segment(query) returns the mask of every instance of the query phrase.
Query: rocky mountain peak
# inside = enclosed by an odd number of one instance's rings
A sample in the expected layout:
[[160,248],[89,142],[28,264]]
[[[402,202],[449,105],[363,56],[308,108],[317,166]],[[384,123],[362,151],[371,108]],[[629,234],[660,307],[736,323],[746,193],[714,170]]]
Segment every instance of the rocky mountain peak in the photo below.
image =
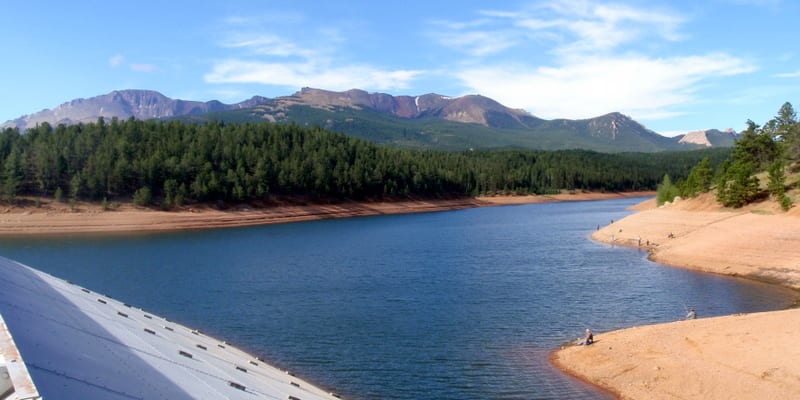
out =
[[617,112],[613,112],[599,117],[587,120],[590,133],[592,136],[609,138],[616,141],[621,132],[633,131],[648,131],[645,127],[640,124],[627,115]]
[[731,147],[738,137],[737,132],[731,128],[728,128],[723,131],[712,129],[692,131],[678,137],[678,142],[684,144],[690,144],[699,145],[707,147]]
[[206,102],[180,100],[172,99],[156,91],[150,90],[130,89],[126,90],[115,90],[106,94],[84,99],[76,99],[62,104],[53,109],[47,109],[6,122],[1,127],[17,127],[22,131],[29,127],[45,122],[55,125],[60,124],[72,124],[94,122],[100,117],[110,119],[114,117],[125,119],[132,117],[137,119],[168,118],[184,115],[196,115],[214,111],[219,111],[247,107],[252,107],[270,100],[263,97],[257,96],[238,104],[228,105],[215,100]]

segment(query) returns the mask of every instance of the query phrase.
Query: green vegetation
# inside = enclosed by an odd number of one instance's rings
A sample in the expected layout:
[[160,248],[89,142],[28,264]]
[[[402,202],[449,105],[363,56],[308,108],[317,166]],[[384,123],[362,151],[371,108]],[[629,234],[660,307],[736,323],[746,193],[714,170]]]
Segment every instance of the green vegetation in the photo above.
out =
[[680,188],[672,183],[670,176],[666,174],[663,179],[661,183],[657,186],[657,194],[656,199],[659,206],[669,201],[672,201],[680,192]]
[[753,175],[755,171],[752,163],[746,162],[734,162],[728,165],[727,169],[723,169],[717,184],[717,197],[718,201],[727,207],[739,208],[759,198],[759,180]]
[[145,186],[134,192],[133,197],[133,204],[140,206],[148,206],[152,201],[152,193],[149,187]]
[[44,123],[21,134],[16,128],[0,131],[0,156],[4,199],[10,202],[20,195],[55,197],[60,202],[67,193],[71,205],[80,200],[103,201],[132,201],[141,206],[156,205],[166,209],[194,202],[213,202],[219,204],[262,201],[280,197],[317,201],[463,196],[504,193],[539,194],[562,189],[604,191],[653,190],[665,173],[678,178],[687,177],[692,166],[705,157],[714,166],[730,155],[730,150],[717,150],[645,154],[637,153],[607,154],[581,150],[545,151],[471,151],[451,153],[377,146],[366,141],[330,132],[317,127],[302,127],[292,124],[228,124],[215,121],[199,124],[176,121],[99,120],[95,123],[53,127]]
[[684,197],[694,197],[701,193],[709,191],[713,180],[713,170],[709,158],[704,158],[698,165],[693,168],[686,180],[679,188],[680,195]]
[[304,105],[293,105],[274,111],[269,106],[176,117],[181,120],[201,123],[216,120],[232,123],[260,123],[271,119],[283,123],[287,121],[306,127],[318,126],[331,131],[366,140],[376,144],[409,148],[447,151],[517,149],[561,150],[576,149],[588,149],[608,153],[679,151],[695,150],[701,146],[684,144],[648,131],[643,127],[632,121],[623,124],[611,140],[610,133],[598,134],[599,125],[611,125],[610,117],[602,117],[586,120],[541,120],[534,117],[525,117],[519,122],[505,114],[489,111],[486,116],[489,126],[479,124],[449,121],[436,116],[424,115],[417,118],[402,118],[367,108],[331,107],[325,109]]
[[[787,102],[782,105],[776,116],[761,127],[748,119],[747,123],[748,127],[736,143],[730,158],[721,164],[717,170],[715,179],[717,200],[726,207],[738,208],[769,195],[779,202],[784,210],[791,208],[794,201],[787,195],[786,172],[788,165],[790,172],[796,172],[800,167],[800,125],[796,118],[796,114],[791,104]],[[710,168],[704,161],[697,165],[689,175],[686,181],[680,184],[682,195],[690,197],[711,190]],[[768,182],[763,189],[756,174],[768,172]]]

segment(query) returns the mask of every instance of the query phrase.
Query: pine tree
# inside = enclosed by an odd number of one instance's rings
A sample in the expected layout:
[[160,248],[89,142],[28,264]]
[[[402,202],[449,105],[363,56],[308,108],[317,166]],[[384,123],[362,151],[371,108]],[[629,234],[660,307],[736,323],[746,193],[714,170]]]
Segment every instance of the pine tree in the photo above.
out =
[[752,164],[748,163],[735,162],[731,164],[726,173],[718,185],[718,199],[724,206],[728,207],[739,208],[753,201],[758,195],[759,190],[758,185],[758,179],[753,174],[753,169]]
[[23,175],[22,168],[21,157],[18,151],[14,150],[8,156],[5,161],[3,171],[4,178],[3,187],[3,196],[6,201],[10,203],[14,203],[22,182]]
[[152,201],[152,193],[149,187],[146,186],[139,189],[134,193],[133,198],[133,204],[140,206],[148,206]]
[[706,157],[697,164],[691,171],[685,182],[681,187],[681,195],[687,197],[694,197],[701,193],[707,192],[710,188],[713,176],[713,172],[711,168],[709,157]]
[[657,194],[657,203],[659,206],[664,204],[664,203],[673,201],[674,199],[679,193],[678,187],[673,184],[669,175],[665,174],[663,178],[662,183],[658,185]]
[[774,199],[778,199],[785,194],[785,181],[784,164],[782,160],[775,160],[769,168],[769,180],[767,190]]

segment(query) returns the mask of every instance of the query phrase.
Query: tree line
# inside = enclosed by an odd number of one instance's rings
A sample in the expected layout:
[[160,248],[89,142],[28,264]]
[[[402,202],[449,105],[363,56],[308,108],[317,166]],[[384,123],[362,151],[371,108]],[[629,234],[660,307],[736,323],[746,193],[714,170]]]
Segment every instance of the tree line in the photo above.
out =
[[278,196],[297,196],[314,201],[384,199],[419,197],[470,196],[501,193],[540,194],[561,190],[623,191],[655,189],[664,173],[683,178],[701,158],[706,157],[719,164],[728,154],[725,150],[648,154],[607,154],[588,151],[528,151],[524,150],[443,152],[386,147],[321,129],[288,124],[207,122],[200,124],[176,121],[100,119],[93,123],[55,126],[43,123],[22,133],[16,127],[0,130],[0,179],[4,201],[13,203],[19,196],[52,197],[59,199],[102,201],[131,201],[143,205],[158,205],[166,209],[192,202],[222,202],[237,203],[266,200]]
[[[726,159],[714,170],[708,160],[703,160],[694,167],[685,180],[680,180],[674,185],[670,176],[665,175],[658,189],[657,197],[660,204],[666,201],[670,201],[676,196],[692,197],[715,189],[717,199],[723,206],[737,208],[769,196],[779,202],[784,210],[790,209],[794,202],[787,194],[786,171],[793,173],[800,170],[800,123],[791,103],[787,102],[781,106],[776,116],[761,126],[748,119],[746,129],[736,143],[730,157]],[[758,173],[766,173],[766,184],[762,186]]]

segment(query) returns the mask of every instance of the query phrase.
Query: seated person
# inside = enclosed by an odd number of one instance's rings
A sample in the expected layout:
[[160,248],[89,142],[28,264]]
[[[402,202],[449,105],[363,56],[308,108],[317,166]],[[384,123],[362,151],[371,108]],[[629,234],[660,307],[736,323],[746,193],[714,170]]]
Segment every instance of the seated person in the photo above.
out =
[[586,333],[584,337],[581,339],[580,337],[578,340],[577,345],[591,345],[593,342],[593,334],[591,330],[590,329],[586,329]]

